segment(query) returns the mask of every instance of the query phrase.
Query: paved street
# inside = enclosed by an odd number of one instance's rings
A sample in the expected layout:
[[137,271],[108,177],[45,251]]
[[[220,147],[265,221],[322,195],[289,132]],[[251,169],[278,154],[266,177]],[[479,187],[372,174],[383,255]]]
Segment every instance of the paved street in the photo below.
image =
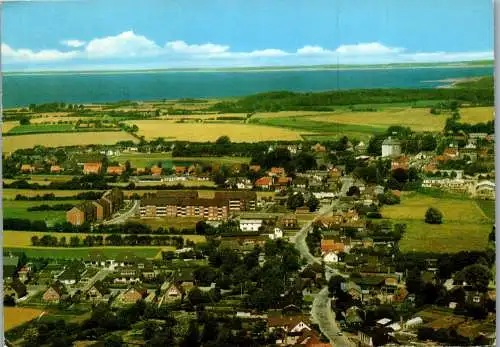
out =
[[127,219],[132,217],[135,215],[139,208],[139,201],[137,200],[133,200],[131,201],[127,201],[127,204],[125,208],[127,210],[123,212],[118,212],[116,216],[115,215],[112,219],[102,222],[106,225],[111,224],[119,224],[124,223]]
[[[318,324],[322,333],[328,338],[332,346],[355,346],[347,337],[337,335],[340,330],[335,320],[335,316],[330,307],[330,300],[328,297],[328,288],[325,286],[316,296],[312,304],[311,315]],[[321,259],[314,257],[309,250],[306,241],[307,234],[310,232],[313,222],[319,217],[328,215],[339,205],[340,199],[334,201],[331,205],[322,207],[319,211],[318,215],[313,221],[309,222],[297,232],[291,241],[295,243],[295,247],[300,253],[302,257],[306,259],[309,264],[317,263],[321,263]],[[343,184],[339,198],[345,195],[347,191],[352,184],[352,179],[345,179]],[[325,276],[327,280],[334,274],[340,273],[337,270],[325,265]]]

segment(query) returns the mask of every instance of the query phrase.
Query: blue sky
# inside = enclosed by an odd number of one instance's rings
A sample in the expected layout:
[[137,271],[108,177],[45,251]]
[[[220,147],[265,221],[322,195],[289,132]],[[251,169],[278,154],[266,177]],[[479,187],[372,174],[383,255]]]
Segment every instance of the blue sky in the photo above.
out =
[[296,65],[453,61],[487,59],[493,58],[493,23],[492,0],[230,0],[74,0],[73,1],[8,1],[3,4],[2,37],[2,63],[5,70],[153,68],[239,66]]

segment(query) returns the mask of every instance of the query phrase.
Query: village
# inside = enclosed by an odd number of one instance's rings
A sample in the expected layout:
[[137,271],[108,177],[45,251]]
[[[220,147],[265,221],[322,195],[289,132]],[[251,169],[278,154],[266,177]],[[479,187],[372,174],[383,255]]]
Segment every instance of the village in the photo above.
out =
[[[162,162],[148,167],[133,167],[129,161],[119,162],[113,158],[154,155],[156,159],[162,152],[164,144],[139,146],[121,145],[89,148],[20,150],[10,156],[18,165],[11,167],[7,156],[7,172],[13,178],[3,183],[6,189],[36,188],[39,195],[28,197],[18,194],[16,200],[38,200],[44,193],[44,189],[100,189],[92,197],[66,210],[64,221],[45,223],[43,237],[32,236],[30,247],[55,246],[55,250],[87,248],[80,256],[32,258],[14,248],[4,252],[5,302],[12,305],[78,313],[104,303],[117,312],[140,303],[159,309],[165,307],[175,316],[183,314],[200,315],[200,307],[218,319],[236,319],[247,336],[251,326],[266,343],[284,346],[327,346],[329,341],[339,345],[378,346],[432,340],[436,342],[487,344],[494,343],[495,286],[489,269],[495,264],[491,249],[446,254],[401,252],[399,244],[409,231],[405,221],[384,219],[384,206],[403,204],[406,191],[460,193],[461,199],[495,201],[494,171],[486,169],[492,160],[493,135],[478,133],[448,137],[445,145],[438,149],[409,153],[410,141],[395,130],[381,138],[353,144],[347,139],[332,143],[270,144],[262,149],[261,160],[228,165],[195,163],[162,167]],[[169,246],[153,257],[139,256],[133,246]],[[129,343],[140,343],[142,329],[138,327],[120,337]],[[57,237],[62,230],[76,234],[86,232],[85,239]],[[191,227],[168,226],[168,221],[196,220]],[[436,217],[425,215],[425,223],[441,224],[440,211]],[[128,246],[126,251],[109,252],[106,246]],[[71,181],[50,180],[59,175],[71,175]],[[195,235],[207,241],[195,242],[181,235]],[[48,185],[35,180],[38,175],[49,181]],[[449,265],[449,257],[458,259]]]

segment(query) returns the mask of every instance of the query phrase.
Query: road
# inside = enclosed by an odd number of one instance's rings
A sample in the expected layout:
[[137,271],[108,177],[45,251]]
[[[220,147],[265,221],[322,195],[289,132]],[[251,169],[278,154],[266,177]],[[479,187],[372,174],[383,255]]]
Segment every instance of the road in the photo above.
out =
[[115,216],[111,219],[103,222],[104,225],[113,224],[120,224],[126,222],[127,219],[133,217],[136,213],[139,207],[139,201],[137,200],[133,200],[128,202],[129,206],[131,207],[124,212],[118,212],[118,215]]
[[[325,286],[316,296],[312,304],[311,314],[318,324],[322,333],[328,338],[332,346],[354,346],[354,344],[345,337],[336,335],[341,331],[335,320],[335,316],[330,306],[330,299],[328,296],[328,287]],[[309,264],[317,263],[321,264],[323,262],[311,254],[307,245],[306,240],[307,235],[310,231],[314,222],[320,217],[328,215],[337,207],[340,202],[340,197],[345,195],[352,184],[352,179],[344,179],[340,194],[339,199],[335,200],[331,205],[322,207],[319,211],[318,216],[312,221],[303,226],[295,235],[292,240],[295,244],[295,248],[299,251],[302,257],[306,259]],[[325,276],[328,281],[333,274],[340,274],[337,270],[325,265]]]
[[100,269],[99,272],[90,279],[89,280],[81,289],[82,293],[84,293],[86,292],[93,286],[95,282],[104,280],[108,275],[112,273],[112,271],[107,269]]
[[341,331],[335,321],[335,315],[330,306],[331,299],[328,296],[328,287],[324,287],[316,296],[313,302],[311,313],[312,316],[318,324],[322,333],[329,338],[330,342],[333,346],[356,346],[347,337],[336,335]]

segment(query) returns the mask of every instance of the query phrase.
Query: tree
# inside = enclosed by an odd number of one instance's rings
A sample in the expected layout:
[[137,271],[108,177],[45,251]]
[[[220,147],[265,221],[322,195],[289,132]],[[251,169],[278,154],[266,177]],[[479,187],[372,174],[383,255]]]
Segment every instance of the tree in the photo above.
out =
[[465,267],[462,271],[463,276],[468,285],[469,285],[475,290],[483,292],[487,290],[489,282],[491,278],[491,273],[490,269],[486,266],[478,264],[476,264]]
[[157,327],[155,323],[151,321],[146,321],[143,330],[143,337],[145,340],[149,340],[154,336],[157,329]]
[[308,200],[306,204],[309,209],[310,212],[315,212],[317,209],[320,203],[318,199],[313,195],[311,195],[311,196]]
[[119,347],[123,346],[124,343],[122,337],[117,335],[114,335],[114,334],[110,336],[104,341],[104,347]]
[[295,193],[291,193],[288,198],[287,201],[287,208],[291,210],[294,210],[298,208],[298,207],[302,207],[304,204],[304,198],[302,194],[303,193],[297,192]]
[[20,119],[20,125],[28,125],[30,124],[30,120],[29,117],[25,116],[22,116]]
[[217,139],[215,143],[219,145],[227,145],[231,143],[230,139],[229,137],[224,135],[225,136],[221,136],[218,138]]
[[405,283],[406,283],[406,287],[409,293],[417,294],[420,293],[423,287],[423,282],[420,270],[417,268],[414,269],[409,271],[408,272]]
[[351,186],[347,192],[346,195],[349,196],[360,196],[360,189],[356,186]]
[[80,238],[77,236],[72,236],[70,239],[70,246],[73,247],[78,247],[80,244]]
[[441,224],[443,216],[441,212],[436,208],[431,207],[426,211],[425,218],[425,222],[429,224]]
[[338,275],[331,277],[328,283],[328,288],[330,295],[335,296],[339,294],[341,290],[341,285],[344,281],[344,279],[342,276]]

